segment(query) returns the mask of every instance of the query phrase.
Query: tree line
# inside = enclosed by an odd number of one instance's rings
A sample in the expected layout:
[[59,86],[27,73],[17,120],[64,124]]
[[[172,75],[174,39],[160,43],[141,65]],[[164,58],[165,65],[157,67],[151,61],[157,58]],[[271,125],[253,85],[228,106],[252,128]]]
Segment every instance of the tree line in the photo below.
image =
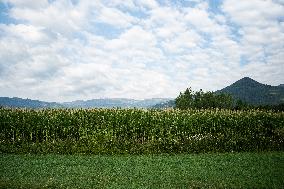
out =
[[206,92],[205,92],[201,89],[198,91],[194,91],[190,88],[188,88],[183,92],[181,92],[177,98],[175,100],[175,107],[182,110],[191,109],[206,109],[213,108],[228,109],[241,110],[256,109],[269,110],[280,111],[284,111],[284,104],[270,105],[252,105],[240,99],[234,99],[230,94],[222,93],[218,94],[210,91]]

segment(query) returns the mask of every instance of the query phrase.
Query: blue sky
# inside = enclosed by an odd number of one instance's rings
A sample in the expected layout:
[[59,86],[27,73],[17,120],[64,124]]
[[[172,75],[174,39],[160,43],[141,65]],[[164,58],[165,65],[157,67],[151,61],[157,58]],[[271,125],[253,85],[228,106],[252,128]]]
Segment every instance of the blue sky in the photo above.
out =
[[50,101],[69,101],[81,99],[104,98],[131,98],[138,99],[162,97],[175,97],[187,87],[191,87],[195,90],[203,89],[213,91],[224,87],[243,77],[248,76],[260,82],[271,85],[278,85],[284,82],[284,0],[218,0],[212,1],[190,0],[104,0],[100,1],[82,0],[0,0],[0,92],[2,96],[29,98]]

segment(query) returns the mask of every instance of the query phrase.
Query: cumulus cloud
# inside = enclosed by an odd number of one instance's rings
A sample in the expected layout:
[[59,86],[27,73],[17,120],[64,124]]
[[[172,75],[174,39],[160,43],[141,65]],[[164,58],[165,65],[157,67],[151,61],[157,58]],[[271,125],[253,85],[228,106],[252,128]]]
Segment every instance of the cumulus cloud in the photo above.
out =
[[118,9],[116,8],[103,7],[100,9],[102,9],[99,13],[97,18],[95,19],[99,22],[101,22],[109,24],[114,26],[115,27],[125,28],[130,27],[138,21],[136,18],[128,14],[124,13]]
[[284,82],[284,44],[284,26],[283,22],[284,4],[280,1],[265,0],[239,1],[226,0],[214,7],[207,1],[187,1],[183,3],[177,3],[170,1],[163,3],[154,0],[98,1],[79,0],[75,1],[60,0],[50,1],[44,0],[32,1],[4,0],[5,10],[10,20],[0,24],[0,88],[1,96],[15,96],[52,101],[67,101],[79,99],[86,99],[110,97],[122,97],[139,99],[157,97],[176,97],[179,92],[190,86],[194,89],[216,90],[228,85],[244,76],[248,76],[268,84],[277,85]]
[[48,6],[48,0],[36,0],[38,1],[30,0],[24,0],[26,1],[18,0],[4,0],[2,1],[6,3],[10,3],[14,6],[22,8],[34,9],[41,8],[45,8],[43,7]]
[[[279,64],[275,64],[275,58],[279,60],[279,58],[283,60],[283,56],[284,46],[282,42],[284,39],[284,31],[281,26],[283,22],[284,11],[284,7],[276,1],[264,1],[260,0],[248,1],[240,1],[235,7],[232,0],[226,0],[222,6],[222,8],[225,14],[231,21],[237,25],[240,34],[239,41],[239,45],[241,48],[241,54],[246,57],[248,62],[243,71],[245,73],[250,74],[259,80],[265,82],[269,81],[276,85],[275,81],[283,82],[283,63],[282,61],[282,66]],[[279,79],[273,81],[273,80],[268,78],[277,78]]]

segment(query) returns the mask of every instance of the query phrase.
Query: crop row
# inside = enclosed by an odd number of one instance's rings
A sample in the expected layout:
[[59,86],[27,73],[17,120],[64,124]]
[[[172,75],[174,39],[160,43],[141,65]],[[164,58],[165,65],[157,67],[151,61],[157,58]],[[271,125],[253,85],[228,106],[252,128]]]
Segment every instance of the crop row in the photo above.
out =
[[284,132],[284,112],[279,112],[260,111],[256,110],[244,111],[220,110],[216,109],[208,110],[154,110],[132,109],[44,109],[40,110],[26,109],[8,109],[2,108],[0,111],[0,151],[8,153],[72,153],[115,154],[172,153],[211,152],[246,151],[284,150],[283,144]]

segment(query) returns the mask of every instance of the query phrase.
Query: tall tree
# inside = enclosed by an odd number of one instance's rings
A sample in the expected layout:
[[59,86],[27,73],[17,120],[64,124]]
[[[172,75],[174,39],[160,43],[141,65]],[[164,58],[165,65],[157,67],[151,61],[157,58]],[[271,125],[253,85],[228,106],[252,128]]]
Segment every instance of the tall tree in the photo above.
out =
[[196,92],[192,91],[191,88],[187,88],[184,92],[179,94],[179,96],[175,99],[176,107],[176,108],[180,109],[199,108],[197,109],[204,108],[232,108],[233,106],[233,99],[230,95],[226,94],[216,94],[212,92],[203,92],[202,89]]

